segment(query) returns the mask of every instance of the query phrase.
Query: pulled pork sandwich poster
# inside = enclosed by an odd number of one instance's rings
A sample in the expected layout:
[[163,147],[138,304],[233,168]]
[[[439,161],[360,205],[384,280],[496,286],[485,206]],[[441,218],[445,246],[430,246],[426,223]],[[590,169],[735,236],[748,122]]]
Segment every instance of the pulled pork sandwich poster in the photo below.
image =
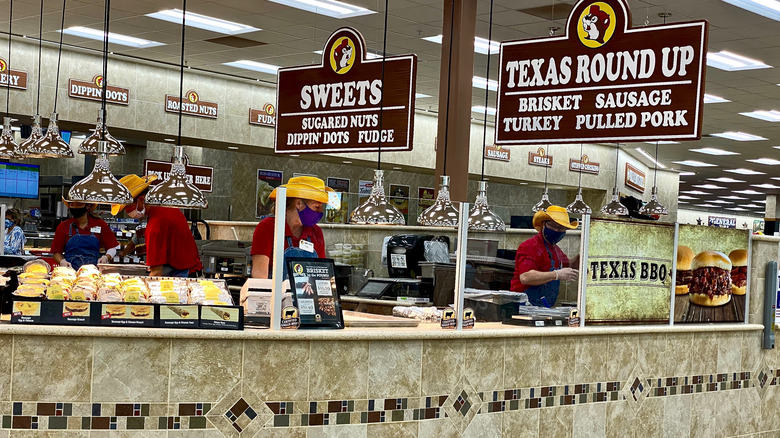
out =
[[750,230],[743,230],[691,225],[679,225],[677,256],[674,319],[675,323],[736,322],[744,322],[749,266],[748,250],[750,239]]
[[587,259],[587,270],[580,275],[587,275],[584,292],[586,323],[669,323],[673,274],[674,242],[674,226],[670,224],[654,224],[598,219],[591,219]]

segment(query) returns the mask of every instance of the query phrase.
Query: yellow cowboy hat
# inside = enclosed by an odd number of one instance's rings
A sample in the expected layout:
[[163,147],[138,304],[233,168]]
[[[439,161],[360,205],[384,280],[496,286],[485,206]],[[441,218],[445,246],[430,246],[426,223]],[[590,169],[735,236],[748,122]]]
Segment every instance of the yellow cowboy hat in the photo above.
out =
[[[130,174],[119,179],[119,182],[123,184],[130,192],[133,198],[135,198],[142,193],[145,189],[149,187],[150,183],[158,179],[156,175],[151,174],[143,177],[134,174]],[[127,205],[113,204],[111,208],[111,214],[115,216]]]
[[536,212],[533,217],[532,223],[534,228],[538,231],[541,229],[545,221],[552,221],[563,227],[570,229],[576,229],[579,224],[577,220],[571,221],[571,222],[567,211],[565,208],[558,206],[552,205],[545,210]]
[[[287,184],[281,186],[287,188],[287,198],[298,198],[317,201],[324,203],[328,203],[328,192],[334,192],[332,188],[325,186],[324,181],[316,177],[304,176],[294,177],[289,179]],[[276,189],[274,189],[270,195],[270,199],[276,199]]]

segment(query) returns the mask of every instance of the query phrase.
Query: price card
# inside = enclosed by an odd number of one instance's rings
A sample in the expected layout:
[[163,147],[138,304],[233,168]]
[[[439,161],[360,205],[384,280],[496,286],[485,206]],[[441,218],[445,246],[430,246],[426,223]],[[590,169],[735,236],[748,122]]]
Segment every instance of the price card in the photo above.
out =
[[166,292],[173,291],[173,281],[171,280],[161,280],[160,283],[160,289],[162,292]]
[[168,303],[179,303],[179,297],[177,293],[173,292],[163,292],[162,295],[165,299],[167,304]]
[[317,295],[322,296],[332,296],[332,292],[331,283],[329,280],[315,280],[317,292]]
[[314,301],[313,299],[299,299],[300,315],[315,315],[316,313]]
[[79,290],[80,291],[75,291],[71,292],[70,297],[71,301],[86,301],[85,293],[84,292]]
[[125,293],[124,300],[127,302],[138,302],[140,299],[140,292],[138,291],[126,291]]

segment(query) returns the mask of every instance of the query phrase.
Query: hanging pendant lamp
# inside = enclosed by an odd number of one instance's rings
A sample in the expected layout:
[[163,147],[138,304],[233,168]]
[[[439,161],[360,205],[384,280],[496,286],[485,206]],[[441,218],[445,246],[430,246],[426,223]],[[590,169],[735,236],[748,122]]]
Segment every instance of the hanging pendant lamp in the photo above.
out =
[[40,94],[42,41],[42,24],[44,12],[44,0],[40,0],[39,30],[38,59],[37,69],[36,108],[36,113],[33,119],[32,131],[29,137],[20,143],[16,151],[17,158],[22,159],[27,157],[36,158],[30,154],[30,149],[32,145],[43,137],[43,132],[40,113]]
[[349,222],[353,224],[388,225],[405,225],[405,219],[402,213],[393,205],[387,201],[383,185],[383,170],[375,170],[372,190],[368,199],[354,210],[351,214]]
[[[541,200],[533,206],[532,210],[535,212],[544,211],[553,204],[549,201],[548,188],[548,175],[549,167],[545,165],[545,170],[544,191]],[[549,145],[548,147],[548,154],[549,152]]]
[[591,214],[592,210],[583,200],[581,184],[582,175],[583,157],[583,145],[581,142],[580,158],[581,164],[579,169],[578,184],[578,191],[574,201],[566,207],[569,213],[580,214]]
[[654,184],[651,193],[651,200],[639,209],[639,214],[652,215],[668,215],[668,209],[659,202],[657,192],[657,179],[658,157],[658,142],[656,142],[656,146],[654,176]]
[[488,204],[486,192],[488,183],[485,181],[480,181],[478,194],[474,205],[469,213],[468,220],[468,226],[469,230],[489,231],[505,231],[505,223],[501,217],[494,213]]
[[628,209],[620,201],[619,191],[617,187],[618,179],[618,171],[619,157],[620,145],[618,144],[616,148],[616,159],[615,180],[615,184],[613,188],[611,201],[609,203],[602,207],[601,212],[608,215],[612,215],[625,216],[629,214]]
[[430,226],[457,227],[459,222],[459,214],[458,210],[452,203],[450,198],[449,187],[450,177],[446,175],[441,175],[441,182],[436,201],[419,215],[418,220],[419,225]]
[[[58,52],[58,57],[55,84],[54,106],[47,131],[45,135],[31,145],[28,150],[30,155],[45,158],[58,158],[63,157],[72,158],[74,155],[70,145],[63,140],[60,134],[60,130],[57,124],[58,115],[57,110],[59,91],[59,80],[61,63],[63,39],[64,32],[60,32],[60,38]],[[64,24],[66,5],[66,0],[63,0],[61,23],[61,29],[64,29]]]
[[68,193],[69,200],[80,202],[98,204],[132,204],[133,198],[126,186],[121,183],[114,177],[110,171],[107,150],[107,146],[104,142],[100,142],[98,146],[98,152],[94,167],[92,171],[89,175],[72,186]]
[[[10,88],[11,82],[9,78],[6,86],[7,92],[6,111],[2,133],[0,136],[0,158],[15,158],[16,152],[19,146],[15,141],[13,132],[11,126],[12,121],[9,110],[10,104]],[[8,51],[8,58],[6,68],[10,74],[11,66],[11,48],[12,32],[13,10],[13,0],[11,0],[9,10]]]
[[185,49],[185,32],[186,24],[187,0],[182,0],[181,46],[180,69],[180,79],[177,144],[174,148],[171,170],[167,178],[152,188],[146,196],[145,203],[149,205],[168,207],[192,209],[206,209],[209,205],[203,193],[191,182],[186,178],[186,157],[181,143],[182,121],[184,61]]

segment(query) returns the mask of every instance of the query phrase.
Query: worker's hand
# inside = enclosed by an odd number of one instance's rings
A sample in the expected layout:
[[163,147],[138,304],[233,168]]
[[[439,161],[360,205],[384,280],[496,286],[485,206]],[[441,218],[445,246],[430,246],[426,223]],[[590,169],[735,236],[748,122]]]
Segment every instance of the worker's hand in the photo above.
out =
[[108,257],[104,255],[100,257],[97,262],[99,264],[107,264],[109,261]]
[[570,268],[563,268],[556,271],[557,278],[562,281],[574,281],[578,279],[579,274],[578,270]]
[[66,260],[67,259],[62,259],[59,264],[62,267],[72,267],[71,263]]

